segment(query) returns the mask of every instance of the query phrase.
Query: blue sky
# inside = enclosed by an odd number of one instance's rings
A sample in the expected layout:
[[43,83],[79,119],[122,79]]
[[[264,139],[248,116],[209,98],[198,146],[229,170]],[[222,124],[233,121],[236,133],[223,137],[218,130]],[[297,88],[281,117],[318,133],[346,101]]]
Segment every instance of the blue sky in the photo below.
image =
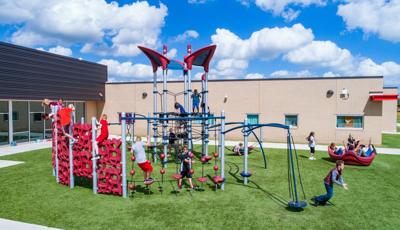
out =
[[[386,86],[400,86],[400,24],[400,0],[334,0],[195,0],[134,1],[74,0],[18,0],[12,1],[0,0],[0,39],[3,41],[109,65],[109,81],[122,81],[151,80],[151,70],[145,57],[136,49],[136,45],[144,45],[160,51],[163,43],[168,45],[171,58],[182,59],[186,49],[186,44],[191,43],[194,50],[203,46],[214,43],[218,46],[210,71],[210,77],[215,79],[240,78],[338,76],[384,75]],[[179,78],[180,73],[171,70],[170,78]]]

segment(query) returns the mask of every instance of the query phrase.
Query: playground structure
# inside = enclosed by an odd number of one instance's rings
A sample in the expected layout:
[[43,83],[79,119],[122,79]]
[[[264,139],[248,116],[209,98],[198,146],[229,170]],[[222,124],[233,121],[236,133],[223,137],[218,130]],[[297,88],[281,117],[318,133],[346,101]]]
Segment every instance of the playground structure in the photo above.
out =
[[[135,127],[135,123],[141,121],[147,121],[148,148],[151,149],[153,162],[161,161],[161,182],[163,182],[168,162],[168,156],[170,152],[168,148],[168,129],[172,128],[178,135],[179,142],[187,144],[192,157],[196,157],[193,153],[193,122],[200,124],[200,128],[201,152],[199,157],[202,164],[202,174],[197,181],[204,184],[207,180],[204,174],[204,168],[213,156],[215,160],[213,168],[215,175],[211,178],[217,189],[225,190],[225,135],[235,130],[241,130],[243,134],[244,145],[243,170],[240,174],[243,178],[243,184],[247,185],[252,174],[248,167],[248,140],[250,135],[254,135],[260,147],[264,162],[264,168],[268,167],[261,141],[253,130],[265,127],[273,127],[287,130],[288,182],[290,200],[287,205],[291,208],[303,208],[307,205],[298,162],[298,158],[289,126],[275,123],[263,124],[250,124],[245,118],[243,122],[226,122],[225,114],[223,110],[218,117],[210,113],[208,103],[208,74],[210,62],[216,49],[215,45],[207,46],[192,53],[191,45],[187,46],[187,55],[182,62],[168,59],[165,55],[168,47],[163,46],[163,54],[141,46],[137,47],[150,59],[153,70],[153,114],[144,115],[136,113],[121,112],[119,122],[110,125],[121,125],[121,138],[104,141],[96,154],[96,118],[92,118],[92,124],[75,123],[75,115],[71,116],[72,120],[69,132],[78,140],[74,143],[59,132],[59,126],[57,119],[53,120],[53,167],[57,182],[74,188],[74,177],[85,177],[93,181],[93,194],[102,193],[121,195],[125,198],[128,197],[128,190],[134,190],[136,186],[132,179],[136,172],[133,167],[130,171],[131,180],[128,184],[127,177],[127,160],[128,140],[133,143]],[[184,108],[187,113],[180,114],[168,112],[168,95],[180,95],[168,91],[167,82],[167,69],[182,70],[184,86]],[[192,113],[192,93],[191,74],[193,66],[203,67],[204,73],[201,80],[202,111],[198,113]],[[160,66],[162,73],[162,112],[158,111],[158,97],[160,93],[157,88],[157,71]],[[209,154],[209,132],[215,131],[215,150],[213,154]],[[178,173],[173,175],[173,179],[179,179]],[[304,199],[300,199],[299,192],[300,188]],[[136,157],[132,155],[130,159],[134,163]]]

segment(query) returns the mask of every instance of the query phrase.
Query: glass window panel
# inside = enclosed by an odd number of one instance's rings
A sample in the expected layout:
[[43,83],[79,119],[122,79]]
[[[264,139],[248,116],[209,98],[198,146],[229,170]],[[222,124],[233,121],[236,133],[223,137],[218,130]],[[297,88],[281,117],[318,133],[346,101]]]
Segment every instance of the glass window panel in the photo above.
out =
[[363,117],[361,116],[337,116],[337,128],[363,128]]
[[298,125],[298,115],[285,115],[285,124],[289,126],[297,127]]
[[29,139],[29,120],[28,113],[28,102],[24,101],[14,101],[12,102],[13,112],[13,137],[14,141],[21,142],[30,140]]
[[42,105],[41,106],[41,102],[30,102],[30,112],[35,112],[42,113],[44,109]]
[[8,101],[0,101],[0,113],[8,113]]
[[[3,145],[8,144],[9,140],[8,115],[8,101],[0,101],[0,145]],[[7,120],[5,120],[5,115],[7,118]]]
[[76,111],[75,113],[76,115],[76,121],[79,122],[80,122],[82,117],[85,117],[85,103],[83,102],[77,102],[76,105],[76,109],[75,107]]
[[249,114],[247,115],[248,123],[251,124],[258,124],[259,122],[259,115],[257,114]]

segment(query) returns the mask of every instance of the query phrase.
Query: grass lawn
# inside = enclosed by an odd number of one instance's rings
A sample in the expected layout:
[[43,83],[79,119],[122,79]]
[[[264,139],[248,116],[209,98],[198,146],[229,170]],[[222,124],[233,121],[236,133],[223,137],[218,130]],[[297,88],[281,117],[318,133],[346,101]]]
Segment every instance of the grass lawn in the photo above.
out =
[[[226,160],[227,183],[224,191],[214,191],[207,187],[205,191],[191,193],[183,189],[178,195],[172,194],[174,182],[164,182],[164,194],[158,193],[156,182],[151,188],[154,194],[146,195],[140,192],[128,199],[107,195],[93,195],[91,189],[79,186],[72,190],[65,186],[56,184],[51,172],[51,156],[50,149],[3,157],[0,159],[25,161],[24,164],[0,169],[0,217],[15,220],[67,229],[181,229],[185,228],[196,229],[316,229],[348,228],[353,229],[397,229],[400,225],[400,212],[399,195],[400,181],[397,176],[400,163],[400,156],[378,155],[371,167],[346,166],[344,177],[349,186],[348,192],[335,186],[333,205],[322,207],[309,206],[302,212],[287,211],[285,203],[288,199],[286,156],[286,150],[267,150],[268,170],[262,169],[262,155],[256,152],[249,156],[249,167],[253,173],[248,186],[242,186],[239,174],[243,166],[241,157],[227,155]],[[304,183],[308,198],[325,192],[322,179],[335,164],[326,160],[327,152],[317,152],[317,161],[308,161],[306,151],[299,151]],[[170,164],[167,170],[171,174],[175,165]],[[138,171],[137,180],[142,179],[142,174]],[[206,171],[212,174],[212,164]],[[199,175],[200,169],[197,168],[195,175]],[[158,173],[154,177],[160,177]]]
[[400,135],[396,134],[382,134],[382,143],[381,147],[394,148],[400,148]]

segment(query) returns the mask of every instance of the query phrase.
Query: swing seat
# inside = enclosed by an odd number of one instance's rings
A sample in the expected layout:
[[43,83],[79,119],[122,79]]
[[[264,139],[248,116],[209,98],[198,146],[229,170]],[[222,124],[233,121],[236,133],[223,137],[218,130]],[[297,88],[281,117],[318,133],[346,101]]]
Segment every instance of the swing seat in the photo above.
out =
[[149,186],[155,182],[155,180],[150,180],[152,181],[147,181],[143,183],[147,186]]
[[197,179],[199,181],[197,182],[203,183],[207,182],[207,178],[203,177],[201,177]]
[[307,202],[305,201],[291,201],[289,202],[288,203],[288,207],[292,209],[302,209],[306,207],[307,206]]
[[223,177],[216,175],[218,176],[214,176],[213,179],[213,183],[215,184],[219,184],[223,182],[224,182],[224,178],[221,178]]
[[177,174],[173,174],[172,177],[174,180],[178,180],[182,178],[181,174],[175,173]]
[[245,178],[250,177],[252,176],[252,173],[250,172],[245,172],[243,171],[239,174],[243,177],[247,177]]

